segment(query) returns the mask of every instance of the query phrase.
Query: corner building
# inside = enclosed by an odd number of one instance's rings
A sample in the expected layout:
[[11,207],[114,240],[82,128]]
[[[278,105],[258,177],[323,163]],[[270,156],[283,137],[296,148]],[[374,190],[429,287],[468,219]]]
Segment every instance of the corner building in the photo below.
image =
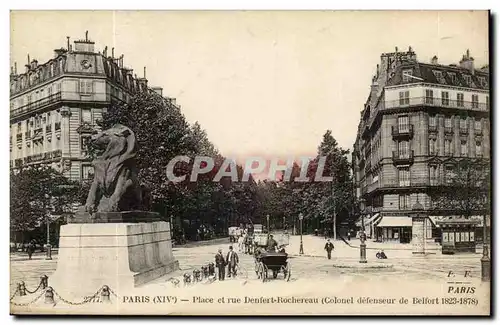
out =
[[432,203],[430,192],[450,181],[450,176],[447,172],[455,162],[461,159],[490,159],[490,125],[489,66],[476,69],[468,49],[459,64],[441,65],[436,56],[428,63],[419,62],[415,53],[411,48],[404,52],[383,53],[372,81],[370,93],[362,110],[352,157],[357,198],[362,202],[360,209],[364,215],[364,225],[367,236],[380,241],[410,243],[415,231],[411,216],[416,209],[429,216],[424,222],[423,237],[430,242],[441,235],[435,221],[445,216],[456,216],[460,212],[438,210]]
[[30,61],[29,56],[24,73],[17,74],[17,64],[11,68],[10,81],[10,163],[11,169],[41,164],[49,164],[73,180],[84,180],[92,177],[93,169],[86,151],[86,144],[93,132],[98,129],[96,122],[102,118],[102,114],[113,102],[128,101],[133,94],[144,91],[154,91],[161,94],[162,88],[148,89],[145,67],[143,79],[133,75],[133,70],[123,66],[123,54],[116,59],[113,48],[109,56],[107,47],[101,52],[95,52],[94,43],[86,36],[84,40],[77,40],[71,45],[68,37],[67,48],[54,49],[54,57],[43,64],[34,59]]

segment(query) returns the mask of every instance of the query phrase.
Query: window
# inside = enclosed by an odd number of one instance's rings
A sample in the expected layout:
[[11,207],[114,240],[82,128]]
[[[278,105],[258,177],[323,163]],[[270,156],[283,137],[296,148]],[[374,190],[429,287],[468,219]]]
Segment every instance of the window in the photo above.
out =
[[469,238],[471,242],[474,242],[475,241],[474,236],[474,231],[471,231],[469,234]]
[[80,80],[79,86],[79,90],[80,94],[92,94],[93,92],[93,81],[91,80]]
[[489,96],[486,96],[486,108],[489,109]]
[[441,93],[442,97],[442,105],[447,106],[449,106],[449,93],[450,92],[444,91]]
[[91,124],[92,122],[92,114],[91,109],[86,109],[82,108],[81,111],[82,115],[82,119],[81,122],[83,123],[85,122]]
[[405,116],[399,116],[398,119],[398,126],[399,132],[408,132],[409,130],[409,118],[406,114]]
[[462,93],[457,93],[457,106],[460,107],[464,107],[464,94]]
[[472,108],[477,108],[479,107],[478,102],[478,95],[474,95],[473,93],[472,98]]
[[56,90],[57,92],[61,92],[61,83],[57,83],[56,86]]
[[402,71],[402,77],[403,83],[407,83],[412,81],[412,77],[411,79],[412,73],[412,69],[406,69]]
[[52,87],[49,87],[48,90],[48,95],[49,97],[52,96]]
[[21,128],[22,128],[21,122],[18,122],[17,125],[17,132],[20,133],[21,132]]
[[434,127],[438,126],[437,125],[437,120],[436,115],[430,115],[429,118],[429,126]]
[[470,86],[472,83],[472,79],[470,75],[463,75],[466,85]]
[[476,156],[482,156],[482,145],[481,141],[476,141],[476,142],[475,148]]
[[480,119],[476,119],[474,125],[475,130],[481,130],[482,128],[481,120]]
[[453,166],[449,165],[448,165],[446,166],[445,167],[445,175],[446,183],[448,183],[449,184],[453,182],[454,174],[454,170]]
[[403,195],[399,195],[399,209],[401,210],[410,209],[410,196],[409,194],[405,194]]
[[461,142],[461,156],[467,156],[467,141],[463,140]]
[[89,165],[82,165],[82,172],[81,177],[83,180],[87,180],[93,178],[94,170],[93,171],[93,166]]
[[432,155],[436,154],[437,152],[436,143],[436,139],[429,139],[429,154]]
[[466,129],[467,127],[467,120],[465,118],[461,118],[460,121],[460,128],[462,129]]
[[443,83],[443,79],[442,72],[440,71],[433,70],[433,72],[436,78],[439,83]]
[[398,145],[398,156],[401,158],[409,158],[409,142],[407,141],[400,141]]
[[430,185],[437,185],[438,183],[438,176],[439,178],[438,171],[439,171],[438,166],[434,166],[436,165],[429,167]]
[[399,185],[400,186],[410,186],[410,173],[409,168],[398,169]]
[[482,87],[487,87],[487,85],[486,78],[484,77],[478,77],[479,82]]
[[448,237],[449,233],[447,232],[443,232],[443,242],[448,242],[449,240],[449,235]]
[[452,127],[451,118],[452,117],[446,117],[445,120],[445,127],[450,128]]
[[456,74],[454,73],[448,73],[448,74],[450,78],[451,83],[454,84],[456,83]]
[[409,105],[409,91],[401,91],[403,92],[399,92],[399,104],[402,105]]
[[452,140],[448,139],[445,139],[444,144],[445,155],[448,156],[452,156],[453,154]]
[[427,89],[426,92],[425,99],[425,103],[428,104],[433,104],[434,100],[433,102],[433,90],[431,90]]
[[27,102],[28,104],[31,103],[32,99],[32,97],[30,93],[28,96],[27,94]]

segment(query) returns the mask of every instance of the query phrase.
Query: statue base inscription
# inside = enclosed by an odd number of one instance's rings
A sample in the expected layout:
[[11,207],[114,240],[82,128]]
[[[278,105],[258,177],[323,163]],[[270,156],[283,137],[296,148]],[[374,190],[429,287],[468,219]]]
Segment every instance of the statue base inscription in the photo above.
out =
[[57,268],[54,274],[49,277],[49,284],[57,291],[78,296],[83,293],[92,294],[105,284],[115,291],[127,288],[132,288],[146,283],[179,269],[178,261],[173,257],[169,222],[161,222],[137,223],[126,222],[122,223],[75,223],[61,226]]

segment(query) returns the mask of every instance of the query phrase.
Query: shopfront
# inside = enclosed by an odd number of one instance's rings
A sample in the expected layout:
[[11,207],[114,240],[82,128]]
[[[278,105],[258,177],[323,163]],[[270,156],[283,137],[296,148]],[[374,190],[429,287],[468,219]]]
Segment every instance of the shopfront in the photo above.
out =
[[448,254],[461,253],[466,252],[475,253],[476,249],[476,228],[480,221],[466,218],[456,217],[447,217],[442,220],[437,222],[442,231],[442,236],[441,240],[442,246],[442,254]]
[[411,241],[412,233],[412,219],[406,216],[383,216],[380,220],[376,225],[377,241],[388,242],[408,243]]

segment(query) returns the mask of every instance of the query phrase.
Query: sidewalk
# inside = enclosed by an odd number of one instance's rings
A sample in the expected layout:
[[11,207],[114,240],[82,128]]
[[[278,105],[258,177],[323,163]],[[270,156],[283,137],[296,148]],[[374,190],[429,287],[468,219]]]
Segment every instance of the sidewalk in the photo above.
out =
[[[376,260],[375,254],[382,249],[387,254],[389,258],[409,258],[413,256],[413,246],[409,244],[374,242],[370,240],[366,240],[366,255],[368,260]],[[331,239],[331,241],[334,245],[334,249],[332,253],[332,258],[359,259],[360,253],[360,240],[355,238],[348,241],[349,245],[340,239],[335,240]],[[303,237],[303,242],[304,256],[318,257],[322,257],[326,258],[326,252],[324,248],[326,241],[322,236],[307,235]],[[286,252],[292,255],[299,255],[300,243],[300,236],[296,235],[294,236],[290,236],[290,245],[286,248]],[[441,251],[435,247],[427,249],[428,253],[437,255],[441,255]]]

